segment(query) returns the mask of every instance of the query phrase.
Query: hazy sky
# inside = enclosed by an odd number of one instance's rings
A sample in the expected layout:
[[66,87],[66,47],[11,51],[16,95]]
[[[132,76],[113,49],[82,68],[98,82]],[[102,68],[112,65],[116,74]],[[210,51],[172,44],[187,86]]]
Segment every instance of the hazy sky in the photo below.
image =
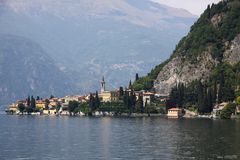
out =
[[206,9],[208,4],[216,3],[220,1],[221,0],[152,0],[158,2],[159,2],[163,4],[164,4],[177,8],[183,8],[189,11],[194,14],[199,15]]

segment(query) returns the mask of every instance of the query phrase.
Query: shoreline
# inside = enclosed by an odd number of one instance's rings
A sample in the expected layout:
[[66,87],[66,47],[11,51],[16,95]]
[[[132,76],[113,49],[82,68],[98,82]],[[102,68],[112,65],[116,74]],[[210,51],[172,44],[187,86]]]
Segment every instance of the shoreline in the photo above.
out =
[[[98,115],[83,115],[77,114],[77,115],[61,114],[39,114],[41,113],[30,114],[26,113],[22,114],[15,114],[5,113],[5,115],[16,116],[44,116],[55,117],[53,116],[58,117],[67,117],[65,116],[72,117],[137,117],[135,118],[140,117],[163,117],[167,118],[167,114],[150,114],[142,113],[144,114],[133,113],[130,115],[127,113],[118,114]],[[4,115],[4,113],[1,114]]]
[[[38,114],[0,114],[1,115],[19,116],[25,116],[23,117],[28,116],[51,117],[70,117],[87,118],[85,117],[94,118],[102,118],[106,117],[117,118],[147,118],[145,117],[154,118],[154,117],[169,119],[198,119],[215,120],[223,120],[219,117],[205,117],[199,116],[193,117],[185,116],[177,118],[168,118],[167,115],[168,114],[150,114],[150,115],[143,113],[145,114],[139,114],[133,113],[135,114],[130,115],[126,113],[119,115],[94,115],[90,116],[88,115],[56,115]],[[230,119],[227,120],[236,120],[240,119],[240,117],[234,116]]]

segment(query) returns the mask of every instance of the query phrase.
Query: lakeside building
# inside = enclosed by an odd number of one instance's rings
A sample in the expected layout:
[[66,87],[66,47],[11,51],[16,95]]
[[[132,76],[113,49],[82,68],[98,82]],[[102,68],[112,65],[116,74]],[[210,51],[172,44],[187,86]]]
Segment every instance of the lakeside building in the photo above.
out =
[[18,111],[18,106],[17,108],[16,104],[13,104],[9,105],[9,107],[7,111],[9,113],[17,113]]
[[168,112],[167,117],[170,118],[179,118],[183,117],[183,110],[179,108],[172,108],[168,110]]
[[111,102],[118,101],[119,99],[119,92],[118,90],[114,91],[110,91],[106,90],[106,83],[104,77],[103,78],[101,82],[101,88],[100,92],[99,97],[102,102]]
[[169,98],[169,94],[160,94],[158,93],[154,95],[155,99],[159,100],[161,102],[166,102]]
[[150,105],[152,102],[154,98],[154,93],[150,92],[144,92],[142,93],[143,97],[143,104],[144,108],[146,105]]
[[50,109],[46,110],[47,109],[43,110],[43,114],[46,115],[56,115],[57,114],[57,110],[55,109]]
[[[57,98],[55,97],[47,99],[39,99],[35,101],[36,105],[35,104],[36,108],[32,108],[35,112],[39,112],[40,114],[51,115],[57,114],[58,115],[66,115],[70,114],[66,112],[68,112],[69,102],[72,101],[76,101],[80,103],[85,103],[89,101],[90,99],[90,95],[95,96],[96,96],[96,92],[92,94],[80,96],[81,95],[69,95],[62,98]],[[112,90],[106,90],[106,83],[104,78],[103,76],[101,83],[101,89],[99,94],[98,95],[101,102],[116,102],[120,101],[121,102],[123,101],[123,97],[120,97],[120,89],[111,91]],[[146,105],[151,105],[152,103],[156,98],[156,97],[155,93],[143,90],[141,91],[135,91],[130,87],[125,89],[124,93],[128,93],[130,97],[130,95],[134,94],[132,95],[136,96],[136,100],[139,100],[139,97],[141,97],[143,101],[143,106],[146,107]],[[19,110],[18,105],[23,104],[28,110],[30,106],[26,100],[20,100],[13,104],[9,106],[9,110],[8,108],[9,113],[14,113],[18,114]],[[29,114],[26,109],[23,114]]]
[[47,103],[43,100],[37,100],[36,103],[36,108],[39,108],[37,109],[42,110],[46,108],[47,107]]
[[79,96],[65,96],[63,99],[64,103],[69,104],[70,101],[79,101]]

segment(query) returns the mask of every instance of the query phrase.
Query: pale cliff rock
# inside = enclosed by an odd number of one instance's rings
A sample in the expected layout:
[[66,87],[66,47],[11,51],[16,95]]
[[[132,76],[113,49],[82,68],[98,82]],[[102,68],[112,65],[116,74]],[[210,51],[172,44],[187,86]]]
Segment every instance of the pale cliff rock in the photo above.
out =
[[191,28],[189,34],[180,41],[172,55],[171,58],[162,65],[157,72],[159,72],[154,82],[154,88],[158,93],[163,94],[169,94],[172,88],[178,83],[182,83],[187,84],[195,80],[207,81],[210,76],[212,72],[219,64],[226,63],[233,65],[237,64],[240,60],[240,32],[239,25],[240,15],[238,11],[240,7],[240,2],[237,0],[225,0],[227,1],[222,1],[215,5],[208,7],[195,24]]
[[[209,76],[212,70],[219,62],[212,57],[211,54],[211,47],[209,47],[208,51],[201,54],[200,55],[197,59],[197,63],[193,63],[189,61],[183,56],[177,56],[175,57],[167,63],[159,73],[157,78],[154,83],[154,87],[157,93],[165,94],[169,94],[172,88],[178,83],[183,83],[187,84],[195,80],[206,80]],[[223,55],[224,57],[224,61],[229,63],[233,65],[240,61],[240,34],[234,38],[235,39],[230,42],[225,42],[226,49]]]
[[230,43],[225,43],[228,45],[226,45],[228,49],[225,50],[224,55],[224,61],[228,62],[233,65],[240,61],[240,33],[239,35],[235,37],[233,41]]
[[214,59],[212,58],[211,54],[208,53],[210,52],[205,52],[202,54],[197,59],[198,63],[193,63],[187,60],[183,57],[178,57],[178,56],[174,58],[162,69],[158,75],[158,76],[154,83],[154,87],[156,91],[157,92],[163,94],[169,94],[172,88],[178,83],[183,83],[187,84],[195,80],[200,79],[204,79],[208,78],[211,71],[217,64],[218,62]]

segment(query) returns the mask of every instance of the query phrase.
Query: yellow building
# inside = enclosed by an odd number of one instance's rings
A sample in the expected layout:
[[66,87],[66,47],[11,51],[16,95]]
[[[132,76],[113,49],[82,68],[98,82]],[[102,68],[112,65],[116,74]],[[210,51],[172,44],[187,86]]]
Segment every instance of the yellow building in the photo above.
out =
[[172,108],[168,110],[167,118],[168,117],[169,118],[181,118],[183,115],[182,109],[178,108]]
[[103,91],[105,92],[101,92],[99,95],[99,99],[100,98],[102,102],[109,102],[118,101],[119,99],[119,92],[117,91]]
[[36,101],[36,108],[41,110],[44,109],[45,109],[46,105],[46,104],[47,103],[42,100],[38,100],[40,101]]
[[109,102],[118,101],[119,99],[119,92],[117,91],[106,91],[105,83],[104,76],[101,82],[101,93],[99,95],[100,100],[103,102]]
[[18,110],[18,106],[14,104],[10,105],[7,112],[12,113],[16,113]]

